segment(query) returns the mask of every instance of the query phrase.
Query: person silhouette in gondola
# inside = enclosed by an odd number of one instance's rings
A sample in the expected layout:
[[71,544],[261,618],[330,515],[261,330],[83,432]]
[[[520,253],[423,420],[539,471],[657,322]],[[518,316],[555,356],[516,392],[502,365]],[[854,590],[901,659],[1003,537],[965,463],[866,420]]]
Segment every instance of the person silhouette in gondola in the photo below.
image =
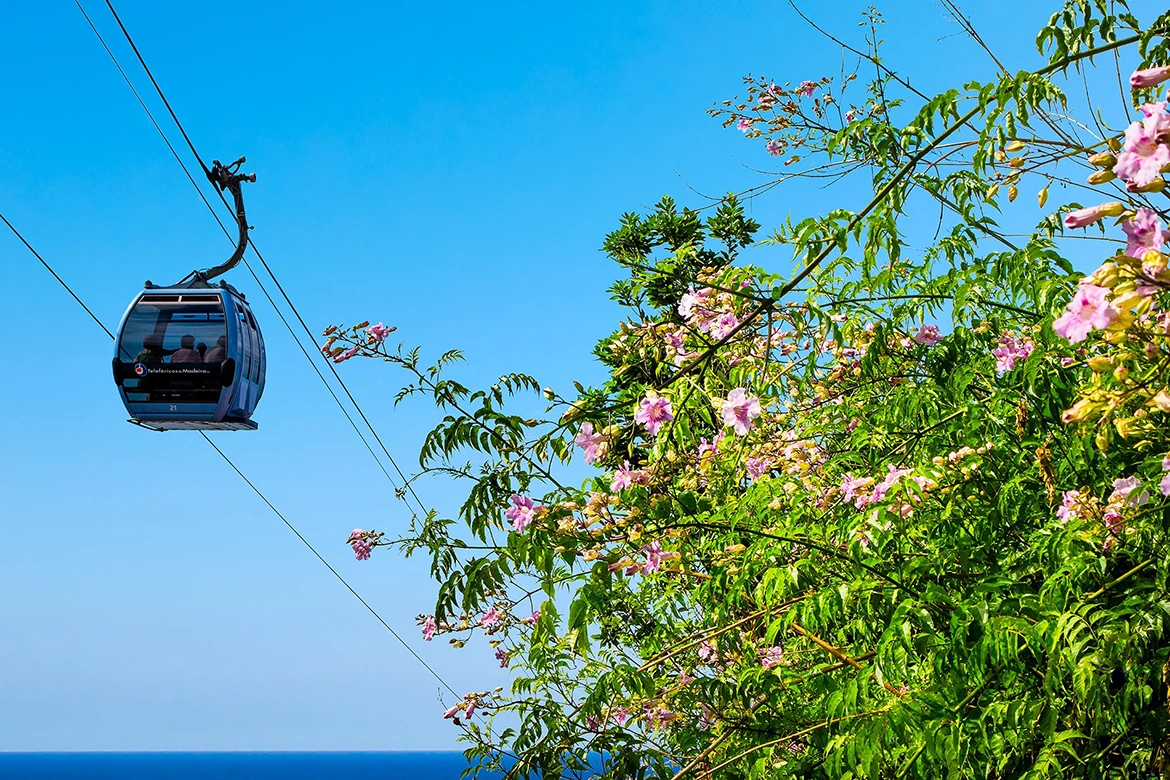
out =
[[215,346],[209,349],[204,357],[204,363],[219,363],[226,359],[226,335],[220,335],[217,339]]
[[161,363],[164,357],[174,354],[178,350],[168,350],[163,348],[163,336],[159,333],[151,333],[143,338],[143,348],[138,354],[135,359],[135,363],[153,364]]
[[171,364],[184,363],[198,363],[203,361],[195,348],[195,336],[188,334],[182,336],[180,342],[180,349],[176,350],[171,359]]

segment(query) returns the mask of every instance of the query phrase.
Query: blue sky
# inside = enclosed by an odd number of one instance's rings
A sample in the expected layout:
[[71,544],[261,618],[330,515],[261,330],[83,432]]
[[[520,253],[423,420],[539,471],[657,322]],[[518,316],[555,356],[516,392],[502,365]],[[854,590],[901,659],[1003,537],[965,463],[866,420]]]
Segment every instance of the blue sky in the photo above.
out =
[[[646,208],[666,192],[697,206],[686,186],[716,194],[757,184],[771,158],[703,113],[714,102],[734,94],[749,71],[792,82],[839,72],[840,51],[808,29],[784,3],[615,3],[515,6],[275,2],[171,4],[124,0],[117,7],[205,159],[247,157],[259,180],[246,191],[254,238],[314,331],[336,321],[383,320],[432,353],[459,346],[470,360],[458,375],[472,385],[520,369],[559,389],[600,376],[588,353],[618,314],[604,293],[616,270],[597,249],[622,212]],[[235,749],[407,749],[455,747],[455,730],[440,718],[436,684],[194,434],[152,434],[127,425],[109,373],[110,343],[23,248],[5,233],[0,304],[5,330],[27,357],[5,371],[0,489],[0,750]],[[111,328],[144,279],[166,283],[225,259],[231,249],[71,2],[11,5],[0,28],[0,66],[8,75],[0,134],[1,210]],[[407,513],[242,267],[228,279],[249,294],[266,334],[270,370],[257,433],[217,435],[216,442],[457,690],[483,690],[507,681],[485,644],[458,651],[420,641],[413,617],[433,602],[424,562],[378,552],[371,563],[357,564],[342,541],[354,526],[401,529]],[[933,2],[886,3],[888,59],[927,93],[993,72]],[[409,470],[433,415],[422,405],[394,410],[390,401],[402,378],[386,367],[347,363],[344,375],[401,465]],[[974,22],[1014,69],[1039,64],[1031,42],[1051,4],[992,1],[971,9]],[[786,218],[865,202],[866,192],[793,186],[751,205],[765,229]],[[179,141],[103,4],[89,0],[87,9],[175,143]],[[858,43],[861,1],[805,8],[834,33]],[[452,509],[460,497],[445,484],[423,484],[426,503]]]

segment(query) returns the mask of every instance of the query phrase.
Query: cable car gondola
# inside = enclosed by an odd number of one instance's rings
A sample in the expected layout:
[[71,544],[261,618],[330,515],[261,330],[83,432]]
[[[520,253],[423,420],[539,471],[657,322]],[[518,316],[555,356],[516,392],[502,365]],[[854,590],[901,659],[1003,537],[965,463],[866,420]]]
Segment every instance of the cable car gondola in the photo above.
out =
[[255,176],[236,173],[245,158],[241,158],[227,167],[216,161],[207,176],[220,190],[229,189],[234,197],[239,233],[237,248],[227,262],[205,271],[195,271],[173,286],[158,286],[146,281],[145,288],[135,296],[119,324],[112,373],[132,423],[154,430],[256,430],[257,424],[250,419],[264,390],[266,359],[263,337],[244,295],[223,280],[213,285],[211,280],[238,265],[247,245],[248,229],[240,183],[255,180]]

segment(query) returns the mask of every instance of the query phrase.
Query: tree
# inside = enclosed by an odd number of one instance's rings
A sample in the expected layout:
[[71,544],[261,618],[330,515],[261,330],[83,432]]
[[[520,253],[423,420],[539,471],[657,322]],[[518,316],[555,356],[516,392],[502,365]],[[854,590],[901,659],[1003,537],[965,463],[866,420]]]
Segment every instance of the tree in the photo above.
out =
[[[510,396],[541,391],[535,378],[513,373],[476,392],[447,377],[458,351],[425,368],[418,350],[389,349],[382,326],[330,327],[326,352],[339,362],[357,356],[388,360],[411,376],[397,400],[429,395],[446,416],[421,447],[422,470],[468,486],[458,517],[421,516],[402,540],[363,530],[349,538],[359,558],[380,544],[429,555],[439,588],[433,614],[420,617],[425,638],[441,635],[460,646],[482,632],[516,675],[512,691],[470,693],[446,712],[464,731],[470,759],[520,777],[597,769],[606,777],[1166,777],[1170,665],[1168,537],[1170,366],[1162,170],[1170,170],[1170,118],[1152,90],[1170,77],[1170,13],[1143,25],[1119,2],[1073,0],[1036,38],[1047,65],[927,97],[883,63],[874,12],[864,50],[851,50],[874,76],[862,90],[857,74],[788,86],[747,78],[746,98],[724,101],[711,112],[806,176],[868,177],[874,196],[865,206],[780,225],[764,242],[792,247],[795,272],[776,275],[740,261],[760,230],[734,194],[701,211],[664,198],[650,215],[626,214],[603,247],[628,273],[610,291],[632,315],[595,350],[610,378],[569,400],[546,388],[550,417],[533,420],[505,409]],[[1073,119],[1054,77],[1091,68],[1095,56],[1119,51],[1141,62],[1130,80],[1138,119],[1121,135]],[[1021,240],[999,226],[1023,187],[1034,185],[1042,209],[1052,190],[1082,189],[1073,168],[1089,171],[1087,197],[1101,205],[1063,204]],[[1081,228],[1097,224],[1106,238],[1119,237],[1113,217],[1128,241],[1087,278],[1073,271],[1065,247]],[[934,241],[912,257],[905,251],[911,214],[928,204],[941,216]],[[577,452],[599,472],[580,487],[563,483],[564,466]]]

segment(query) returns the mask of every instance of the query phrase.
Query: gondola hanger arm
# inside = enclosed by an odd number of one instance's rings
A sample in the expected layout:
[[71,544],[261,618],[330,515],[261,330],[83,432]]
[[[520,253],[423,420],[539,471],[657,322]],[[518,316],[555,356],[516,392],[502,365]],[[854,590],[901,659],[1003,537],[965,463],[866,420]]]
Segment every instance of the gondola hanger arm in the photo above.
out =
[[256,175],[239,173],[238,169],[247,160],[243,156],[226,166],[218,160],[213,160],[213,166],[207,173],[207,177],[220,192],[227,190],[232,193],[239,233],[236,249],[226,262],[206,270],[193,272],[180,285],[190,284],[202,286],[235,267],[241,260],[247,245],[249,227],[247,220],[241,186],[243,182],[256,182]]

